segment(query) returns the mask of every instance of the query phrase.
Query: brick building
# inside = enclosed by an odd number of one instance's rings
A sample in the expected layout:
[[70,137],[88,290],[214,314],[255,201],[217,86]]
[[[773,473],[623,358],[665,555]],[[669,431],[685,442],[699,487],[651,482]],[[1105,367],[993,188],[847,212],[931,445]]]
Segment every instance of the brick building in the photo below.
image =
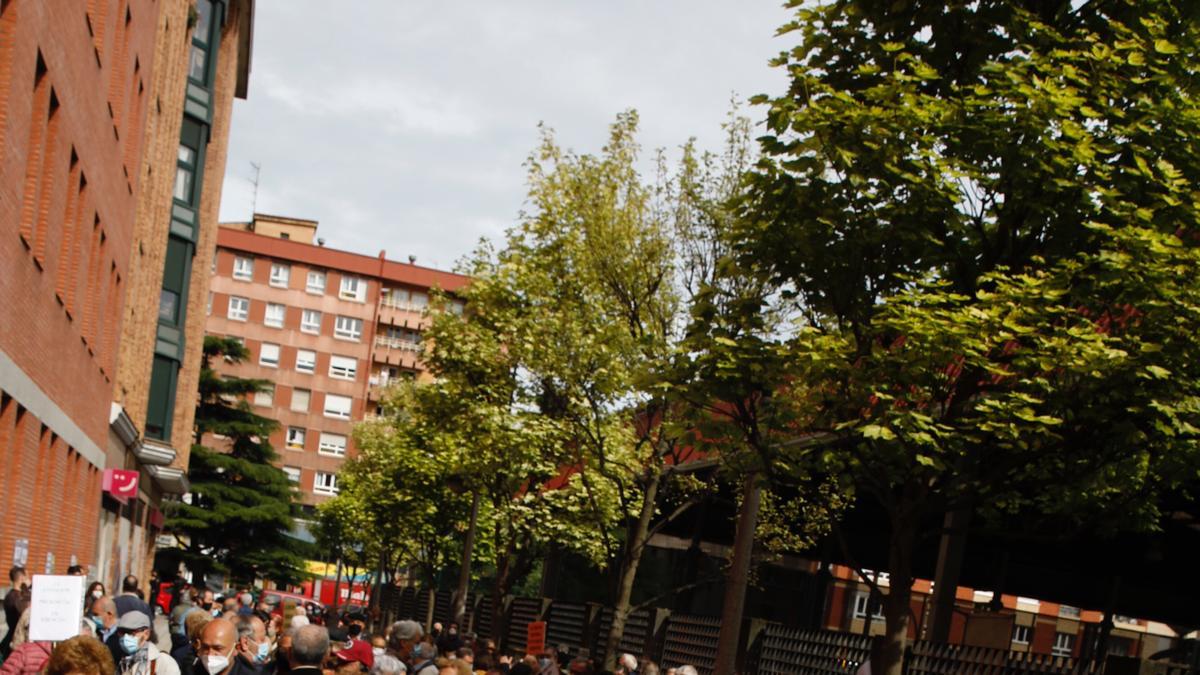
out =
[[[92,0],[88,2],[1,1],[0,6],[0,270],[0,467],[3,522],[0,526],[0,556],[25,561],[32,572],[62,572],[74,561],[111,587],[130,571],[146,578],[165,495],[183,493],[203,321],[200,306],[207,294],[207,275],[189,275],[190,267],[210,263],[233,97],[246,95],[253,0]],[[164,353],[175,359],[174,390],[163,390],[158,359]]]
[[278,420],[280,428],[270,440],[280,456],[280,464],[298,486],[304,504],[312,506],[337,493],[336,472],[345,458],[354,454],[351,425],[378,410],[380,392],[393,378],[421,376],[424,371],[418,359],[424,312],[432,288],[453,292],[467,283],[467,276],[387,260],[383,252],[374,257],[326,248],[315,241],[317,222],[257,214],[251,223],[222,225],[218,234],[206,330],[211,334],[242,338],[251,355],[242,365],[219,364],[219,368],[238,376],[274,381],[274,390],[254,397],[259,414]]

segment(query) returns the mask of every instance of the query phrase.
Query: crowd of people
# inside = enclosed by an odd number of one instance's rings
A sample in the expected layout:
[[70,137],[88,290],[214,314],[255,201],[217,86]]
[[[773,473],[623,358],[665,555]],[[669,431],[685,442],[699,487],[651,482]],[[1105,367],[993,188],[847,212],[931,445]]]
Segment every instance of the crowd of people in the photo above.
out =
[[428,634],[416,620],[401,620],[374,632],[368,630],[369,619],[360,607],[341,612],[322,612],[316,605],[276,607],[246,588],[220,597],[207,588],[176,584],[168,612],[169,651],[155,634],[153,609],[142,596],[135,576],[124,578],[121,593],[111,596],[99,581],[88,586],[78,636],[56,643],[28,640],[30,589],[25,569],[16,566],[10,572],[12,589],[3,600],[8,631],[0,646],[0,675],[327,675],[663,675],[698,675],[690,665],[662,670],[655,664],[624,653],[614,672],[605,671],[593,658],[550,647],[538,654],[500,654],[494,641],[460,633],[458,625],[434,623]]

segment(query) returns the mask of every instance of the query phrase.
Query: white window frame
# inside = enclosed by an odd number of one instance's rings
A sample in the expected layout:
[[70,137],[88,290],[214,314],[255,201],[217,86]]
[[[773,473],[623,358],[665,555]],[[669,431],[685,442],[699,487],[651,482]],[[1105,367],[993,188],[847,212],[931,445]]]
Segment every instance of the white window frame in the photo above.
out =
[[[296,412],[302,412],[307,413],[311,406],[311,390],[300,388],[293,388],[291,401],[289,405],[289,410]],[[304,394],[306,401],[304,407],[297,407],[296,403],[298,394]]]
[[260,407],[273,407],[274,403],[274,388],[272,387],[268,389],[256,391],[253,397],[253,405]]
[[227,318],[231,320],[244,322],[248,320],[248,316],[250,305],[250,299],[238,296],[230,296],[228,305]]
[[1027,645],[1030,643],[1031,633],[1031,627],[1023,625],[1014,625],[1012,639],[1012,643],[1020,645]]
[[302,472],[299,467],[289,466],[286,465],[281,468],[287,476],[290,482],[298,484],[301,480]]
[[301,427],[288,426],[285,435],[285,447],[289,449],[298,450],[303,450],[305,445],[306,437],[306,429]]
[[[324,295],[326,286],[326,272],[321,270],[309,270],[306,279],[306,292],[317,295]],[[319,284],[313,282],[319,280]]]
[[318,454],[329,456],[344,457],[346,453],[347,439],[345,435],[326,432],[321,432],[319,437]]
[[[349,341],[360,342],[363,328],[363,323],[362,319],[342,315],[338,315],[335,320],[334,335],[335,338]],[[353,329],[348,330],[342,325],[344,320],[351,323]]]
[[337,483],[337,473],[316,472],[313,485],[313,493],[316,494],[333,496],[338,494],[339,490]]
[[330,377],[340,379],[354,381],[357,377],[357,366],[358,362],[356,358],[337,355],[331,355],[328,372]]
[[1059,657],[1069,657],[1073,655],[1076,638],[1076,635],[1070,633],[1056,632],[1054,643],[1051,650],[1051,655]]
[[[301,332],[312,334],[319,334],[323,316],[321,310],[303,309],[300,326]],[[316,319],[314,323],[309,319]]]
[[[272,343],[263,342],[260,347],[259,365],[272,368],[277,368],[279,364],[281,349],[280,345]],[[274,352],[273,358],[269,358],[267,354],[272,351]]]
[[429,297],[428,293],[421,291],[410,291],[410,306],[412,311],[421,312],[429,305]]
[[270,272],[269,285],[276,287],[287,288],[290,281],[290,265],[283,263],[272,263]]
[[343,275],[340,282],[339,295],[340,299],[362,303],[366,301],[367,279],[352,275]]
[[[867,612],[869,607],[870,597],[869,592],[860,592],[855,595],[852,613],[854,618],[861,619],[867,618]],[[880,620],[885,618],[882,612],[882,602],[872,616],[872,620]]]
[[232,276],[235,280],[246,281],[253,281],[254,258],[250,257],[235,255],[233,266]]
[[[326,393],[323,408],[323,415],[328,418],[344,420],[350,420],[352,415],[353,399],[347,396]],[[343,399],[346,403],[344,413],[341,409],[341,405],[331,408],[331,403],[336,401],[340,403]]]
[[[308,374],[314,374],[317,360],[317,354],[314,350],[298,349],[296,353],[295,368],[297,372]],[[311,355],[311,359],[307,358],[309,355]]]
[[[264,315],[264,325],[269,327],[278,328],[282,328],[285,324],[287,305],[276,303],[267,303]],[[273,310],[279,314],[277,320],[272,318]]]

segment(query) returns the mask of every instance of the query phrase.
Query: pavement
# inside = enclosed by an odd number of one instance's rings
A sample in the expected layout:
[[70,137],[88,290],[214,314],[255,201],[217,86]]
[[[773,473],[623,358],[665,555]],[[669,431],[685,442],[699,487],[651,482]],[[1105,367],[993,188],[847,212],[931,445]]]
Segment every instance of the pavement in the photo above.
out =
[[167,615],[157,611],[153,620],[153,634],[156,639],[156,646],[161,650],[169,654],[171,650],[171,644],[168,619]]

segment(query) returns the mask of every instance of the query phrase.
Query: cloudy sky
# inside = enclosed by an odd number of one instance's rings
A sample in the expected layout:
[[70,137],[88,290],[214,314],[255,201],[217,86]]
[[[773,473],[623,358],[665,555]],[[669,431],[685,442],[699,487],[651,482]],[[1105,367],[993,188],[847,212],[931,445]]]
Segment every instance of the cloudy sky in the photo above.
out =
[[247,221],[252,210],[251,161],[262,165],[256,207],[259,212],[315,219],[328,246],[374,255],[384,248],[394,260],[416,254],[419,264],[450,268],[483,237],[498,239],[515,221],[525,199],[523,161],[535,144],[539,121],[553,127],[561,144],[581,152],[597,152],[617,112],[635,107],[641,115],[643,148],[675,148],[694,135],[702,147],[717,148],[730,97],[782,92],[786,83],[781,71],[768,67],[767,60],[791,44],[773,33],[790,15],[774,0],[513,0],[482,2],[439,0],[351,0],[331,6],[326,0],[257,0],[249,100],[235,102],[221,219]]

